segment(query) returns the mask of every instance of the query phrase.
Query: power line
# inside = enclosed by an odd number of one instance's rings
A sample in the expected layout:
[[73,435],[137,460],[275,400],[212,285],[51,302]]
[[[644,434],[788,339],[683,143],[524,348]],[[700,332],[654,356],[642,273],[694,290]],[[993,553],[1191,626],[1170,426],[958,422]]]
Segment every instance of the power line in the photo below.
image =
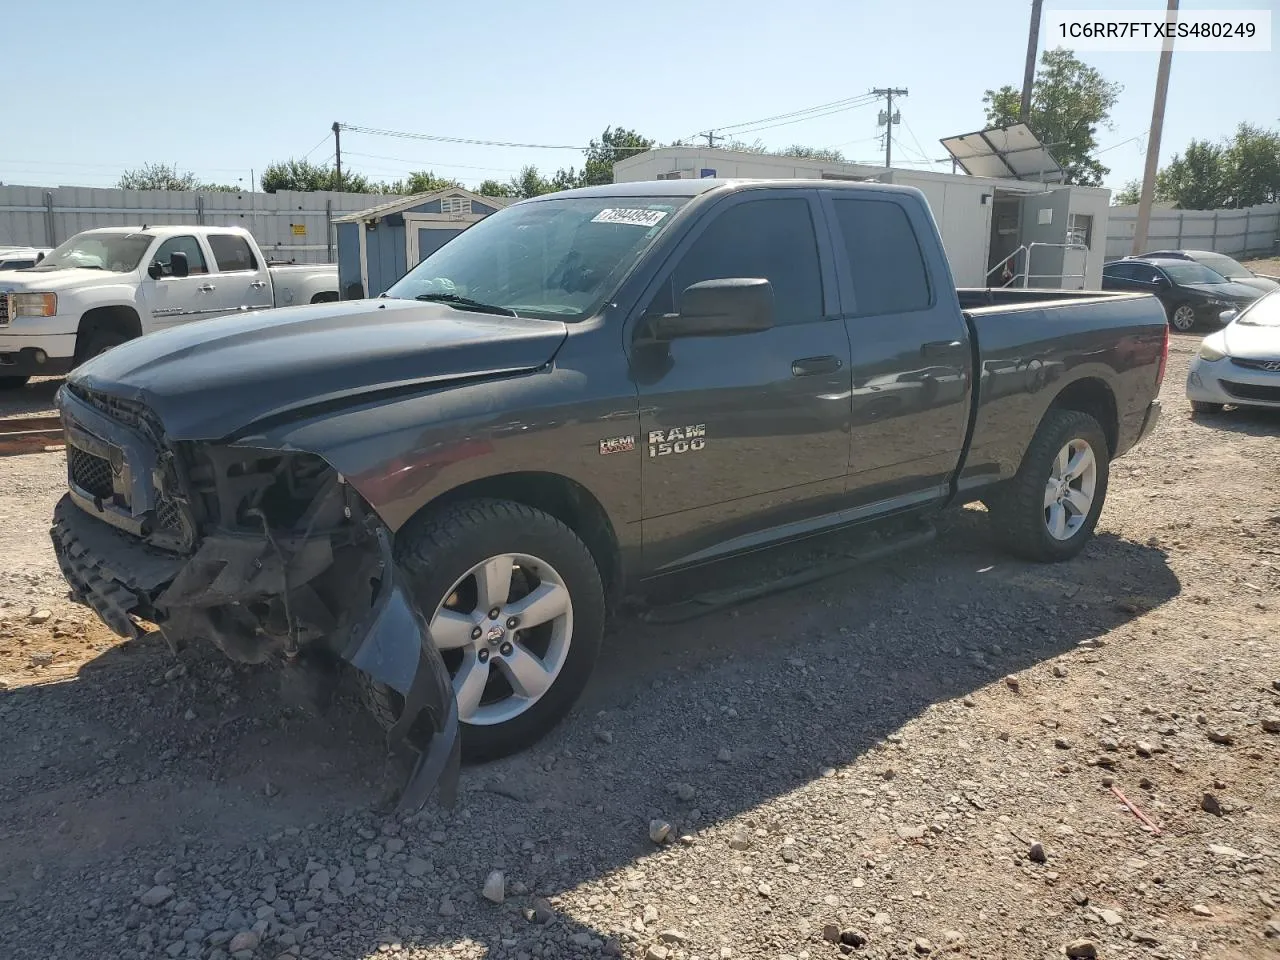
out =
[[328,142],[329,138],[329,134],[327,132],[326,135],[309,150],[303,157],[306,161],[315,151]]
[[[338,125],[341,130],[379,136],[435,142],[509,148],[584,151],[591,148],[581,145],[547,144],[502,141],[457,137],[373,128],[343,123]],[[610,147],[616,152],[645,152],[649,147]]]
[[733,131],[743,127],[754,127],[760,124],[770,123],[777,120],[783,120],[819,111],[823,111],[834,108],[844,109],[861,105],[865,102],[870,102],[875,99],[870,93],[855,96],[799,109],[771,116],[733,124],[716,125],[710,129],[724,131]]
[[390,161],[423,167],[434,167],[466,169],[480,171],[508,173],[517,172],[516,168],[498,168],[468,165],[425,160],[420,160],[370,154],[347,150],[345,155]]

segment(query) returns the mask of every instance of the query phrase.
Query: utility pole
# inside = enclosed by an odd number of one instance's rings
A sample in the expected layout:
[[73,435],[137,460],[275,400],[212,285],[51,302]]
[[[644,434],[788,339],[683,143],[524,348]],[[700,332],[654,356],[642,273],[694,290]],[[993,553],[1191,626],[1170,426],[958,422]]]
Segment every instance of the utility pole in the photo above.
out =
[[714,130],[712,130],[699,135],[706,138],[708,147],[712,149],[716,148],[716,141],[724,138],[715,133]]
[[[1159,61],[1150,132],[1136,228],[1131,252],[1135,255],[1142,253],[1147,244],[1150,217],[1156,178],[1173,49],[1173,38],[1171,34],[1164,39]],[[1168,0],[1166,19],[1169,24],[1177,23],[1178,0]]]
[[340,136],[341,124],[335,121],[331,128],[334,135],[335,152],[336,179],[339,190],[342,184],[342,168],[341,157]]
[[887,109],[881,113],[878,125],[886,126],[885,141],[885,168],[891,167],[892,126],[901,122],[900,114],[895,114],[893,108],[893,97],[898,96],[908,96],[908,90],[904,88],[877,88],[870,91],[873,95],[886,97],[887,103]]
[[1025,66],[1020,108],[1020,119],[1022,123],[1029,125],[1033,83],[1038,49],[1038,38],[1040,27],[1043,0],[1032,0],[1032,9]]

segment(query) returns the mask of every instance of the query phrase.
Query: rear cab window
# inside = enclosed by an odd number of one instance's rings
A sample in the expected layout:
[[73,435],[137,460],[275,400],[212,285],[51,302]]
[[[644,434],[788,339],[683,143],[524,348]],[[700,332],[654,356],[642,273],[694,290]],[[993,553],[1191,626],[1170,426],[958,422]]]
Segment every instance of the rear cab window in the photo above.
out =
[[843,240],[854,289],[854,310],[845,309],[846,315],[863,316],[909,313],[928,309],[933,303],[933,293],[919,240],[905,210],[894,200],[836,196],[831,199],[837,227]]
[[207,239],[219,272],[257,271],[258,267],[257,259],[245,238],[234,234],[208,234]]

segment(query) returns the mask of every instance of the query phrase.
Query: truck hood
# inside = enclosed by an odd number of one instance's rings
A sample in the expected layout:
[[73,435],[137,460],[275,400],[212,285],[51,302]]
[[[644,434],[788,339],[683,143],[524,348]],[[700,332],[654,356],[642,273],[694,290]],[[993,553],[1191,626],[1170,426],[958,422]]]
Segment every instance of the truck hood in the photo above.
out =
[[295,415],[319,405],[352,402],[379,392],[423,388],[463,378],[508,375],[534,370],[549,362],[568,333],[563,322],[507,317],[464,311],[441,304],[387,299],[303,306],[247,313],[186,324],[122,344],[82,365],[67,378],[71,386],[145,403],[160,419],[168,436],[176,440],[213,440],[228,437],[267,418]]
[[68,268],[62,269],[13,271],[0,274],[0,292],[49,292],[58,293],[84,287],[108,285],[118,283],[137,283],[137,273],[120,273],[94,269]]

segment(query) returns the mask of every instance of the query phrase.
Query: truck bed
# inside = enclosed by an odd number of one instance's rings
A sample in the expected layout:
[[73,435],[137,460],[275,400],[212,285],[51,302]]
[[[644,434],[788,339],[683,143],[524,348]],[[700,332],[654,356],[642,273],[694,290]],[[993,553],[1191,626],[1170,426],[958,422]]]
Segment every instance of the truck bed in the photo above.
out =
[[957,288],[957,294],[961,308],[967,312],[990,308],[1024,307],[1028,309],[1065,301],[1076,302],[1099,299],[1109,301],[1142,295],[1124,292],[1095,290],[1076,290],[1041,288]]

